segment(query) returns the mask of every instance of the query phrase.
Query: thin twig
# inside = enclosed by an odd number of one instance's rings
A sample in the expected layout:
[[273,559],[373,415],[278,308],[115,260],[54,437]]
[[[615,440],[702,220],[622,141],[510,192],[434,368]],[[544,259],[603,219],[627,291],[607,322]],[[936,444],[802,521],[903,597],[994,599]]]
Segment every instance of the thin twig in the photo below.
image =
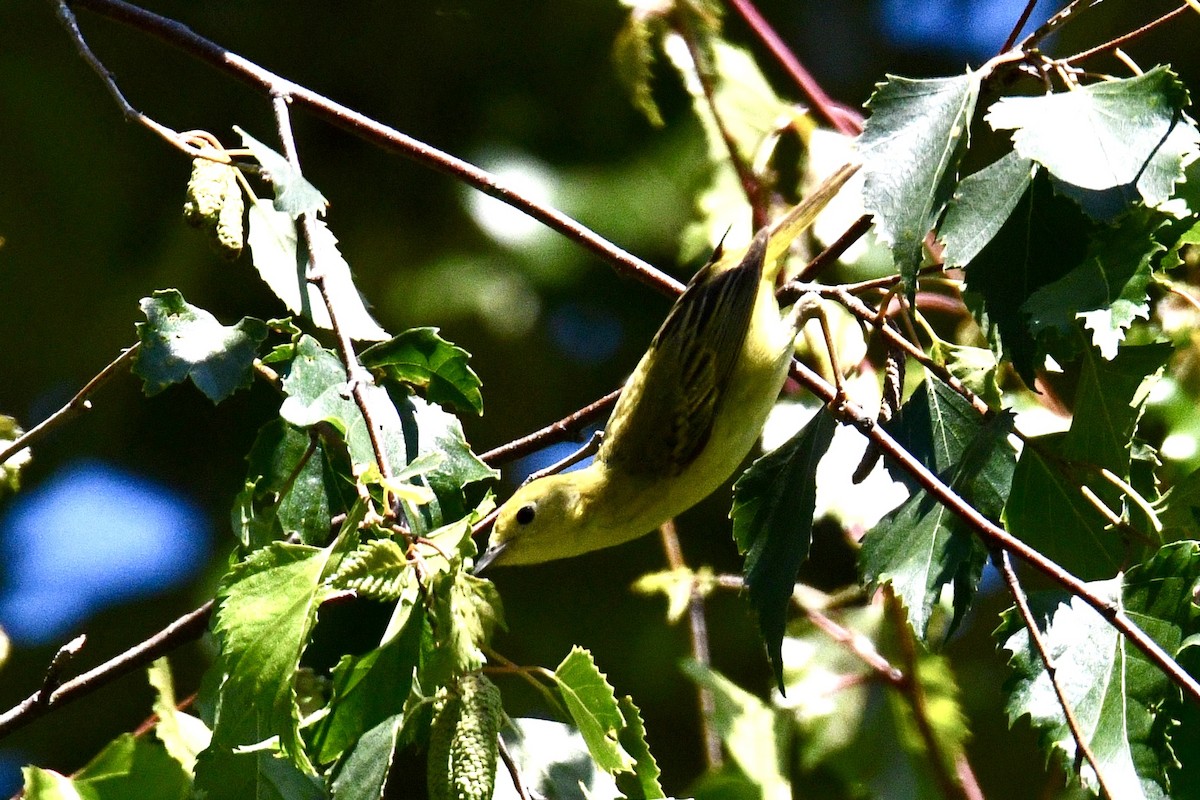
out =
[[21,728],[48,712],[95,691],[123,676],[148,664],[160,656],[186,642],[199,638],[205,631],[215,602],[211,600],[198,608],[180,617],[158,633],[78,677],[63,683],[46,698],[42,699],[40,690],[0,715],[0,739]]
[[497,734],[498,746],[498,752],[512,780],[515,789],[520,799],[521,800],[530,800],[530,796],[523,782],[518,768],[502,737]]
[[812,281],[829,266],[834,263],[856,242],[869,231],[873,223],[873,216],[866,214],[859,218],[836,240],[815,257],[796,274],[793,280],[805,282]]
[[1020,32],[1028,21],[1039,0],[1028,0],[1025,8],[1012,29],[1004,44],[998,52],[1002,54],[1012,49]]
[[682,284],[641,259],[623,250],[558,210],[530,199],[495,175],[411,137],[264,68],[199,35],[181,23],[120,0],[73,0],[75,5],[144,32],[189,54],[269,96],[287,96],[295,105],[305,107],[319,117],[387,151],[402,155],[459,180],[490,196],[516,208],[582,246],[626,274],[634,276],[666,294],[679,294]]
[[1091,766],[1096,776],[1102,796],[1112,799],[1113,795],[1107,786],[1097,760],[1084,736],[1070,702],[1066,696],[1057,678],[1057,668],[1045,646],[1036,620],[1012,564],[1009,554],[1000,548],[991,548],[992,556],[1014,599],[1016,607],[1030,636],[1030,640],[1038,654],[1043,664],[1064,715],[1067,724],[1083,756]]
[[1017,48],[1023,52],[1027,52],[1037,47],[1038,43],[1054,33],[1084,10],[1099,4],[1103,0],[1073,0],[1018,44]]
[[[345,369],[350,392],[364,421],[379,470],[385,481],[391,478],[393,473],[381,435],[382,427],[376,420],[366,389],[374,383],[372,377],[359,361],[349,334],[339,320],[343,316],[327,288],[325,265],[319,261],[313,243],[315,239],[315,221],[311,212],[305,212],[298,217],[298,231],[307,255],[306,280],[318,289],[328,313],[339,351]],[[293,134],[288,107],[290,98],[284,94],[272,94],[272,106],[283,153],[294,170],[300,172],[299,157]]]
[[493,467],[527,455],[547,445],[575,435],[579,430],[599,417],[613,407],[622,389],[617,389],[573,413],[537,431],[486,452],[479,456],[481,460]]
[[1055,583],[1082,599],[1136,646],[1152,662],[1169,676],[1193,702],[1200,703],[1200,683],[1186,671],[1115,604],[1097,594],[1084,582],[1021,540],[1016,538],[984,516],[906,450],[858,405],[843,399],[840,405],[832,405],[837,396],[834,387],[802,363],[793,362],[791,376],[820,399],[831,405],[831,409],[844,424],[850,424],[878,445],[884,453],[912,476],[923,489],[949,510],[964,519],[972,531],[989,546],[998,546],[1015,555]]
[[865,664],[872,669],[879,678],[896,688],[904,688],[909,681],[909,677],[899,668],[893,665],[875,649],[873,645],[860,634],[839,624],[819,610],[801,604],[800,607],[810,621],[820,630],[836,642],[844,646]]
[[138,351],[139,343],[129,347],[95,376],[66,404],[33,428],[21,436],[0,452],[0,464],[4,463],[22,450],[30,447],[48,433],[69,419],[91,408],[90,395],[107,383]]
[[[704,612],[704,596],[693,575],[688,604],[688,612],[692,657],[698,663],[707,668],[711,666],[711,655],[706,618]],[[697,690],[701,724],[701,731],[708,771],[718,770],[724,762],[720,736],[714,726],[716,711],[715,697],[711,688],[700,685]],[[673,570],[687,570],[674,520],[669,520],[659,527],[660,537],[669,567]]]
[[1102,44],[1061,60],[1062,63],[1068,64],[1083,60],[1102,52],[1119,48],[1131,41],[1145,34],[1154,28],[1188,11],[1190,7],[1186,2],[1184,5],[1169,12],[1135,30],[1122,35]]
[[761,14],[750,0],[728,0],[758,38],[763,42],[780,64],[789,74],[819,113],[826,118],[835,129],[848,136],[857,136],[863,130],[863,118],[857,111],[837,103],[826,94],[819,84],[803,66],[792,51]]

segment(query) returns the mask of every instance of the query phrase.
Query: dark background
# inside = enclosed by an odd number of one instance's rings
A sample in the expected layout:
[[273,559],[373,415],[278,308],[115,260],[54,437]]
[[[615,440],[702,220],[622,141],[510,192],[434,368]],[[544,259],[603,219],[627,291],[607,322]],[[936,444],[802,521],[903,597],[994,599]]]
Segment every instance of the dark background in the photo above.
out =
[[[148,4],[237,53],[448,152],[490,166],[510,157],[534,158],[556,182],[553,202],[627,249],[682,277],[676,243],[703,173],[703,144],[678,83],[663,69],[657,86],[669,126],[654,131],[632,107],[610,64],[610,48],[626,10],[615,1],[350,3],[195,0]],[[0,6],[0,406],[28,428],[56,408],[134,340],[139,298],[171,286],[224,321],[285,314],[245,259],[222,263],[179,218],[189,161],[142,128],[126,123],[94,74],[78,57],[46,2],[11,0]],[[297,110],[293,119],[306,174],[332,202],[328,220],[380,322],[392,332],[427,323],[470,352],[484,385],[486,417],[463,420],[469,440],[480,453],[559,418],[615,387],[632,366],[667,308],[668,301],[551,234],[514,249],[499,243],[472,221],[464,187],[420,165],[386,154]],[[94,410],[44,441],[24,478],[30,492],[81,456],[113,464],[176,490],[202,507],[212,565],[196,564],[188,584],[101,612],[74,627],[90,636],[78,667],[87,667],[143,638],[207,598],[232,541],[227,520],[255,431],[277,411],[278,398],[260,385],[216,407],[188,385],[146,400],[136,379],[124,374],[97,395]],[[640,703],[668,791],[682,793],[701,768],[692,687],[674,666],[687,651],[686,630],[663,622],[663,600],[629,593],[634,578],[665,563],[655,538],[621,548],[539,568],[495,572],[511,631],[496,642],[509,659],[554,666],[575,642],[590,648],[614,685]],[[885,73],[925,76],[956,73],[997,51],[1020,2],[839,2],[762,0],[761,9],[833,97],[860,106]],[[81,11],[80,26],[135,106],[175,129],[206,128],[233,145],[232,124],[274,143],[269,104],[244,86],[138,33]],[[1050,784],[1024,724],[1009,732],[1000,708],[1003,668],[987,635],[996,622],[999,599],[980,605],[967,631],[950,646],[974,732],[972,763],[990,796],[1031,797]],[[76,770],[115,734],[135,728],[148,714],[149,688],[135,675],[35,724],[4,742],[9,766],[30,762],[65,772]],[[742,600],[718,595],[710,615],[716,668],[755,690],[769,686],[761,645]],[[727,494],[723,491],[680,521],[689,562],[738,566],[725,521]],[[1049,49],[1070,53],[1148,20],[1172,3],[1109,2]],[[1193,84],[1198,21],[1190,15],[1130,49],[1144,67],[1169,61]],[[32,691],[63,635],[52,643],[18,648],[2,672],[0,707],[6,708]],[[208,656],[202,642],[172,656],[181,697],[195,690]],[[74,536],[92,548],[89,509],[80,506]],[[781,93],[800,99],[776,69],[766,67]],[[729,20],[731,37],[747,40],[739,21]]]

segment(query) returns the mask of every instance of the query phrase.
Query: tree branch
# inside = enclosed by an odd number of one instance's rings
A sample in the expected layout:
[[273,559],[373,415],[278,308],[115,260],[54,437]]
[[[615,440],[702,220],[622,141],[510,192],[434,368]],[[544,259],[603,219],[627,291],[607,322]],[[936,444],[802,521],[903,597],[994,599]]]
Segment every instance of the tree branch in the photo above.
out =
[[317,116],[387,151],[405,156],[446,175],[456,178],[484,193],[518,209],[582,246],[626,274],[634,276],[666,294],[679,293],[683,285],[642,260],[611,243],[590,229],[554,208],[539,203],[525,196],[493,174],[413,138],[264,68],[199,35],[181,23],[120,0],[73,0],[72,4],[146,33],[193,56],[267,95],[288,97],[296,105],[305,107]]
[[47,696],[42,688],[12,708],[0,715],[0,739],[55,709],[105,686],[117,679],[150,663],[160,656],[186,642],[199,638],[207,628],[214,602],[210,600],[198,608],[180,617],[158,633],[78,677],[62,683]]
[[95,376],[66,404],[20,437],[0,452],[0,464],[4,463],[21,451],[32,446],[50,432],[71,418],[91,409],[90,396],[109,381],[119,369],[125,366],[138,351],[139,342],[126,349]]

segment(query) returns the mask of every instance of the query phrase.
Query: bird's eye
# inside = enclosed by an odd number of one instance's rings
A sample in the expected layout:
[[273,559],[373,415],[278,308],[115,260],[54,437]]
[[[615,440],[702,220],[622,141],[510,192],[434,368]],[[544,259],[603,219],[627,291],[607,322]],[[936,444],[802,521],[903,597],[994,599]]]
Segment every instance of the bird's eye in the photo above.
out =
[[527,504],[518,509],[515,516],[516,521],[522,525],[526,525],[532,522],[535,516],[535,506],[532,504]]

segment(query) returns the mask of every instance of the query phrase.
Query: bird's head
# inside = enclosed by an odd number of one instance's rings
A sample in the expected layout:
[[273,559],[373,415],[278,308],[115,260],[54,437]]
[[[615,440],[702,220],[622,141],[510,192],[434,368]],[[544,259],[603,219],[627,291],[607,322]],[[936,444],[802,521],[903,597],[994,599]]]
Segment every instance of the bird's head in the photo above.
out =
[[521,487],[499,509],[487,549],[479,560],[477,570],[489,564],[508,565],[530,564],[570,557],[595,548],[587,546],[584,530],[585,470],[547,476]]

